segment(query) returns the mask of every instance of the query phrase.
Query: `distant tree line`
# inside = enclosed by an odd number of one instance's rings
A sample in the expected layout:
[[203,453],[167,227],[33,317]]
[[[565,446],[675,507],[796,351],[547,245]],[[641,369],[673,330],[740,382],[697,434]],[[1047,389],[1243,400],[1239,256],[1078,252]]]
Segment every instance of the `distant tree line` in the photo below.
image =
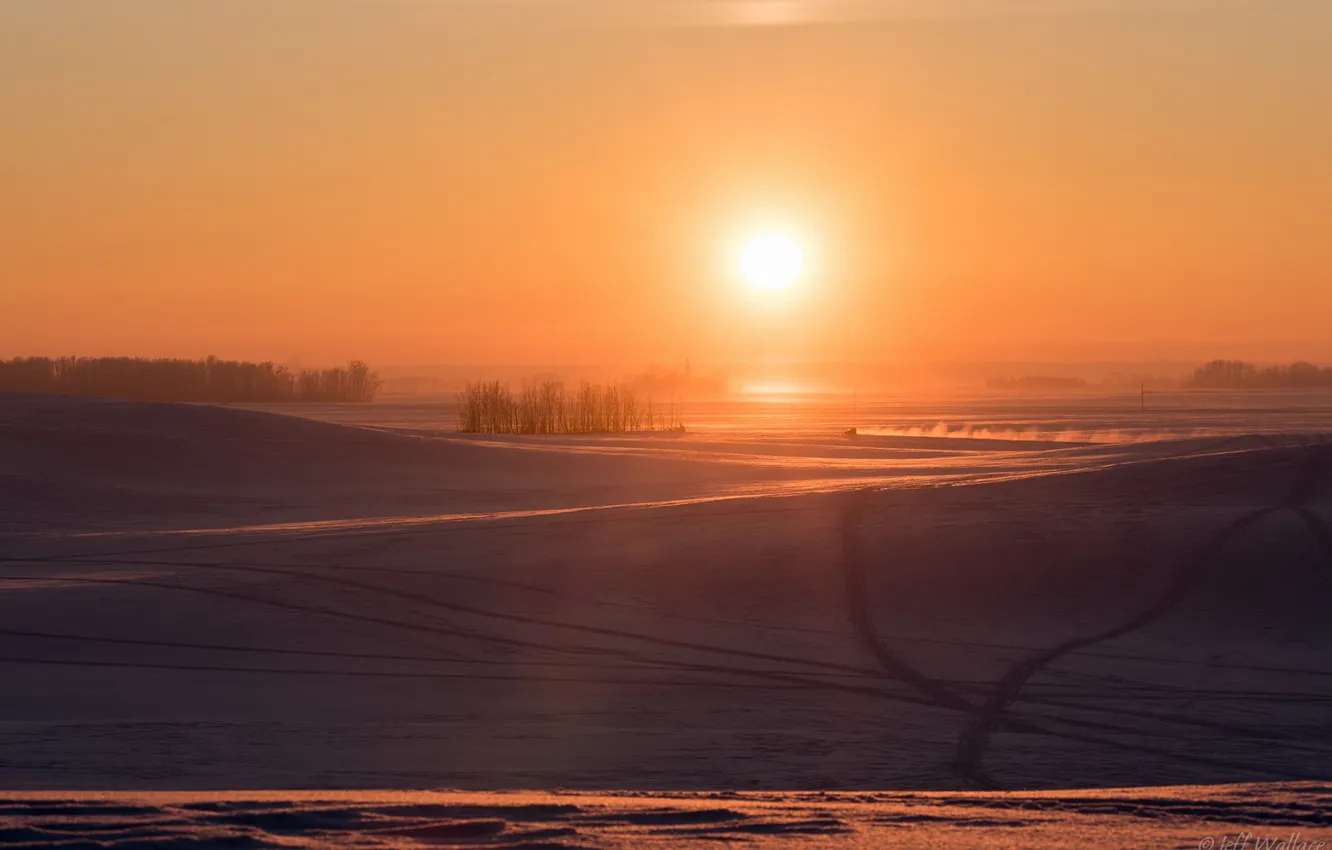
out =
[[1332,388],[1332,368],[1320,368],[1310,363],[1301,361],[1290,364],[1261,368],[1249,363],[1233,360],[1214,360],[1196,369],[1190,382],[1193,387],[1207,389],[1231,389],[1254,388],[1290,389],[1323,387]]
[[362,361],[352,361],[345,367],[293,371],[271,362],[260,363],[222,360],[210,356],[206,360],[60,357],[0,359],[0,392],[63,394],[143,401],[187,402],[372,402],[381,385],[380,378]]
[[1045,376],[1023,376],[1019,377],[996,377],[986,380],[987,388],[998,390],[1026,390],[1049,391],[1085,389],[1088,385],[1084,379],[1073,377]]
[[717,399],[726,397],[730,383],[723,372],[705,376],[693,372],[691,361],[686,360],[682,371],[653,366],[644,372],[629,378],[627,382],[637,393],[652,398],[664,398]]
[[507,434],[572,434],[617,433],[648,430],[683,430],[678,407],[673,402],[668,408],[643,399],[630,387],[613,383],[603,384],[581,383],[577,389],[568,389],[556,378],[541,378],[527,383],[515,394],[507,384],[496,381],[469,383],[458,395],[459,431],[466,433]]

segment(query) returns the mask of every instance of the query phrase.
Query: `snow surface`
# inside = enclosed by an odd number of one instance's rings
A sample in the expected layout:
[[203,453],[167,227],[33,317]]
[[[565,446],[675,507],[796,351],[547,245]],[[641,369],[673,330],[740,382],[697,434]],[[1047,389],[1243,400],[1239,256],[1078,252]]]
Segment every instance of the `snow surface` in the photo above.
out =
[[1331,840],[1332,788],[1322,784],[1287,784],[1031,793],[802,793],[388,792],[52,794],[15,794],[0,798],[0,842],[33,847],[91,848],[194,847],[480,847],[540,850],[587,848],[694,847],[792,845],[807,848],[1084,847],[1215,848],[1245,839],[1250,850],[1325,850]]
[[[487,842],[517,846],[640,846],[650,840],[800,837],[809,842],[943,846],[958,829],[972,845],[1085,844],[1078,830],[1123,829],[1116,846],[1195,846],[1216,825],[1280,837],[1326,829],[1332,754],[1332,472],[1325,401],[1278,396],[1189,398],[1143,419],[1118,400],[1062,399],[1022,407],[1011,401],[919,409],[861,404],[861,436],[839,436],[849,411],[785,405],[716,407],[685,436],[481,438],[451,434],[447,408],[422,404],[267,410],[0,396],[0,788],[50,791],[50,804],[14,792],[0,807],[0,842],[194,843]],[[264,791],[318,788],[584,789],[598,794],[445,795]],[[1083,793],[1056,789],[1255,782],[1279,785]],[[1052,796],[987,796],[987,789],[1051,789]],[[572,806],[529,819],[511,807]],[[106,789],[106,806],[68,789]],[[645,806],[668,814],[635,821]]]

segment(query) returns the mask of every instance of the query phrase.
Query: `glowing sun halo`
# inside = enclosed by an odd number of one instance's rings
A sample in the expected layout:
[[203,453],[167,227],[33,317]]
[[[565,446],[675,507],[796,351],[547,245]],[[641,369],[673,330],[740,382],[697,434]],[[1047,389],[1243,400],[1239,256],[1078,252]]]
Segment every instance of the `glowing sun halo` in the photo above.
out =
[[786,235],[778,233],[764,233],[752,237],[744,243],[739,256],[739,266],[741,274],[747,283],[756,289],[770,292],[788,289],[797,281],[804,270],[804,253],[799,244]]

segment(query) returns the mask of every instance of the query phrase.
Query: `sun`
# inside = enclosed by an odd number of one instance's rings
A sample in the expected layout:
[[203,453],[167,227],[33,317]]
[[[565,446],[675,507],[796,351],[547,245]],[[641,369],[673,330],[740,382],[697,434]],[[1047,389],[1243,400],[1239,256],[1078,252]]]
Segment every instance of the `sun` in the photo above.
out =
[[804,252],[796,241],[783,233],[769,232],[752,236],[742,246],[739,257],[740,274],[753,288],[764,291],[773,292],[789,289],[800,277],[804,270],[805,262]]

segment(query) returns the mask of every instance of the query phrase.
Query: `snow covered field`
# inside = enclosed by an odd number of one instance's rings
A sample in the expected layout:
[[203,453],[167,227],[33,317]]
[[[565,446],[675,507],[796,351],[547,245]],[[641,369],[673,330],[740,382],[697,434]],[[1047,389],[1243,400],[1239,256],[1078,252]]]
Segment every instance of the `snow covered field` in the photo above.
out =
[[573,850],[577,848],[714,847],[720,844],[762,847],[783,844],[805,848],[1084,847],[1281,850],[1325,850],[1332,837],[1328,824],[1332,787],[1314,785],[1241,785],[1067,792],[941,793],[715,792],[711,793],[469,792],[142,793],[59,795],[30,793],[0,798],[0,842],[64,848],[193,847],[481,847],[535,850]]
[[[1155,398],[1146,417],[1120,397],[859,405],[855,412],[807,403],[702,406],[684,436],[482,438],[453,436],[447,407],[411,404],[250,410],[31,397],[0,398],[0,781],[0,842],[220,841],[235,847],[297,842],[640,846],[651,840],[786,837],[877,846],[979,844],[1078,843],[1078,829],[1118,829],[1117,846],[1189,847],[1227,833],[1327,835],[1332,747],[1332,458],[1332,405],[1322,396],[1260,395]],[[587,789],[588,795],[268,794],[259,789]],[[1054,789],[1302,781],[1308,784],[1076,793]],[[987,789],[1050,789],[1051,795],[987,796]],[[108,790],[109,810],[68,789]]]

